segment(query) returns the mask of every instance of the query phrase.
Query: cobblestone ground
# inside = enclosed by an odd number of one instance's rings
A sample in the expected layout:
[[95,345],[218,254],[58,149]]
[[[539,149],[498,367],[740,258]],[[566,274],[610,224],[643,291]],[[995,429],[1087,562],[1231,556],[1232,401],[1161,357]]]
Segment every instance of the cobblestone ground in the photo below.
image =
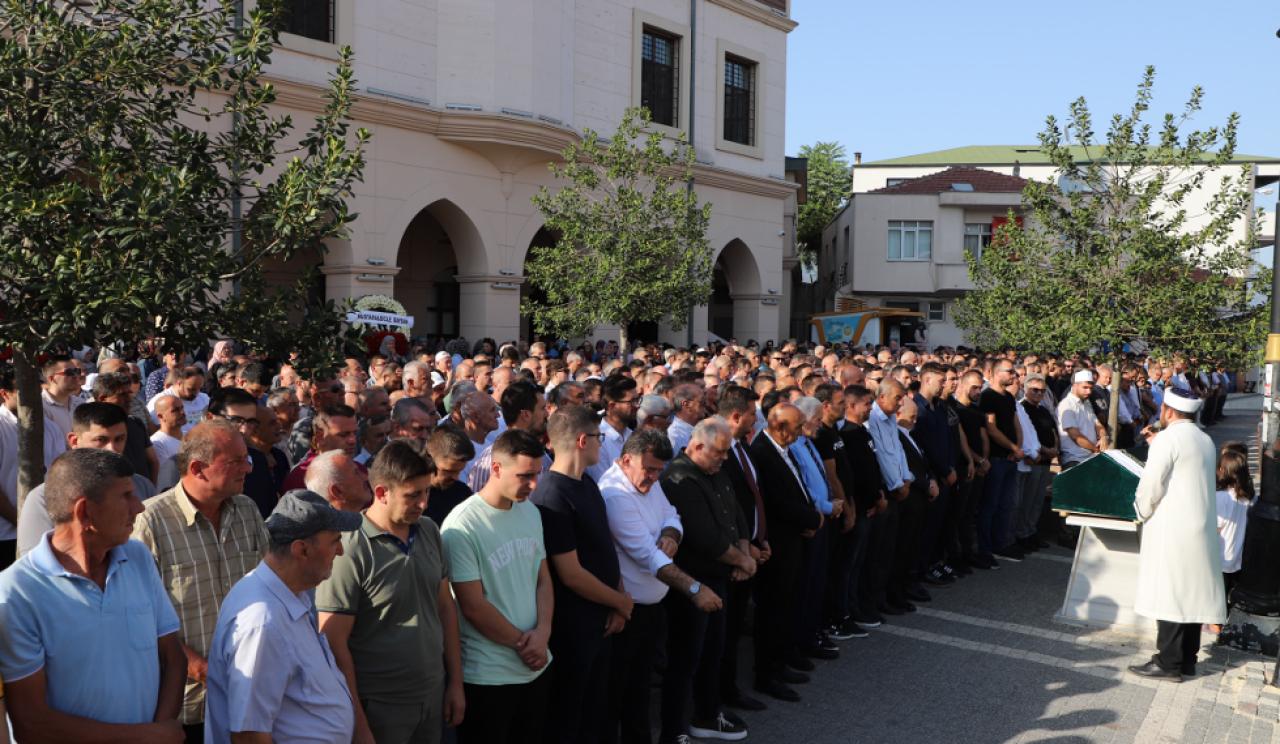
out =
[[[1018,563],[1003,562],[1001,570],[977,573],[951,586],[933,591],[934,600],[911,615],[892,619],[866,639],[844,641],[840,660],[819,663],[811,683],[797,687],[804,699],[796,705],[769,700],[769,711],[747,715],[751,741],[808,744],[844,742],[1047,743],[1280,743],[1280,690],[1264,683],[1274,669],[1273,660],[1211,645],[1212,637],[1205,633],[1198,676],[1181,684],[1149,681],[1126,673],[1126,666],[1147,661],[1153,650],[1153,639],[1056,623],[1053,618],[1061,604],[1071,564],[1071,552],[1054,546]],[[1260,402],[1258,396],[1239,396],[1229,402],[1226,421],[1208,429],[1216,441],[1253,439]]]

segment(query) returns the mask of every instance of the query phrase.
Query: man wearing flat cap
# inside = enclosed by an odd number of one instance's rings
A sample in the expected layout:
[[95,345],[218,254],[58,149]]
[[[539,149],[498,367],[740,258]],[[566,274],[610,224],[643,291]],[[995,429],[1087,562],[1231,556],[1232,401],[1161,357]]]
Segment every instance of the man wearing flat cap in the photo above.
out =
[[354,726],[353,704],[345,679],[324,636],[317,631],[312,591],[330,575],[334,559],[342,553],[341,533],[359,529],[362,515],[335,510],[324,497],[302,488],[284,494],[265,523],[270,540],[267,556],[230,590],[221,608],[209,651],[204,741],[213,743],[253,744],[275,742],[351,742]]
[[1158,621],[1157,652],[1148,663],[1128,667],[1132,674],[1180,682],[1183,675],[1194,676],[1202,623],[1225,623],[1226,613],[1215,495],[1216,450],[1211,438],[1193,423],[1204,401],[1187,389],[1173,388],[1166,391],[1159,419],[1160,431],[1152,436],[1148,458],[1137,488],[1134,509],[1143,524],[1139,557],[1139,580],[1135,601],[1135,612]]

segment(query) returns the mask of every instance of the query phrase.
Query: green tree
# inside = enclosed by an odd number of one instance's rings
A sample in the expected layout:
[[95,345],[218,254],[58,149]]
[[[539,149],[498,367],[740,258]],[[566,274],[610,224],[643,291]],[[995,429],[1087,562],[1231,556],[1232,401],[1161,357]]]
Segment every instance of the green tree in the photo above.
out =
[[799,156],[807,159],[806,202],[798,207],[797,240],[800,252],[807,262],[812,262],[821,246],[823,231],[839,210],[850,199],[852,185],[849,165],[843,144],[819,141],[813,145],[803,145],[799,152]]
[[[0,265],[0,345],[12,348],[18,394],[20,496],[43,479],[42,416],[37,360],[46,351],[160,336],[170,346],[190,348],[218,336],[251,339],[288,324],[285,315],[301,301],[298,292],[269,293],[260,274],[264,258],[284,258],[341,232],[354,217],[344,202],[363,167],[364,131],[348,132],[351,87],[350,50],[344,50],[327,95],[327,108],[293,145],[291,119],[269,113],[276,94],[261,75],[277,40],[275,0],[261,0],[248,18],[240,18],[238,0],[103,0],[61,3],[0,0],[0,184]],[[310,325],[292,335],[309,341],[326,334],[329,351],[306,349],[314,365],[330,354],[339,324],[332,304],[310,307]],[[245,217],[235,220],[232,205],[243,194]]]
[[539,331],[567,337],[587,335],[598,324],[618,324],[622,349],[627,348],[627,323],[667,320],[680,329],[690,308],[710,301],[712,263],[706,235],[711,206],[698,204],[696,194],[685,186],[691,177],[695,154],[682,137],[670,143],[660,133],[644,131],[651,119],[647,109],[628,109],[613,136],[607,140],[590,130],[563,151],[563,162],[550,165],[554,175],[568,183],[553,192],[543,187],[532,201],[543,214],[546,228],[557,236],[556,244],[532,251],[525,264],[526,279],[545,296],[545,301],[525,301],[523,308]]
[[[1251,252],[1257,233],[1249,166],[1233,166],[1239,117],[1233,113],[1221,127],[1181,132],[1201,107],[1203,92],[1197,86],[1180,114],[1165,114],[1157,127],[1144,120],[1152,98],[1155,70],[1147,67],[1130,111],[1112,116],[1104,142],[1097,142],[1089,109],[1083,97],[1072,103],[1066,125],[1050,115],[1039,138],[1042,150],[1057,169],[1055,181],[1030,181],[1023,192],[1024,227],[1010,219],[979,258],[969,255],[970,275],[976,288],[960,301],[956,318],[975,344],[988,348],[1010,346],[1028,350],[1088,353],[1107,346],[1115,353],[1125,344],[1160,355],[1184,354],[1205,361],[1245,362],[1261,342],[1265,308],[1256,298],[1269,287],[1269,275],[1255,264]],[[1110,427],[1114,432],[1119,384],[1113,384]],[[1204,210],[1189,211],[1203,194],[1211,195]],[[1232,235],[1242,221],[1250,226],[1243,240]]]

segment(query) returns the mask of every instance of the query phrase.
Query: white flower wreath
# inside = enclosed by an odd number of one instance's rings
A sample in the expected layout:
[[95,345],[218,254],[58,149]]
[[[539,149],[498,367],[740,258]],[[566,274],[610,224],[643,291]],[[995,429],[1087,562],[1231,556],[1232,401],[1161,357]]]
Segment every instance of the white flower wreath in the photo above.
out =
[[[402,315],[407,315],[407,311],[403,304],[388,296],[376,294],[369,294],[358,298],[354,304],[355,309],[361,311],[374,311],[387,312]],[[407,336],[410,332],[410,328],[403,326],[388,329],[398,332]],[[360,328],[364,328],[364,324],[355,324]]]

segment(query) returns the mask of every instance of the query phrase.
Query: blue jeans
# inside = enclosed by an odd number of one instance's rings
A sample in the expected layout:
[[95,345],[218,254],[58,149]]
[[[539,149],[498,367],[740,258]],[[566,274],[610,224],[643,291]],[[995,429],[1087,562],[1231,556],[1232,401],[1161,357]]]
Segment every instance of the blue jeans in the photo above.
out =
[[1010,519],[1017,495],[1017,464],[1007,459],[991,459],[990,469],[985,478],[985,487],[978,513],[977,529],[978,553],[989,558],[995,550],[1004,549],[1012,541],[1009,533]]

